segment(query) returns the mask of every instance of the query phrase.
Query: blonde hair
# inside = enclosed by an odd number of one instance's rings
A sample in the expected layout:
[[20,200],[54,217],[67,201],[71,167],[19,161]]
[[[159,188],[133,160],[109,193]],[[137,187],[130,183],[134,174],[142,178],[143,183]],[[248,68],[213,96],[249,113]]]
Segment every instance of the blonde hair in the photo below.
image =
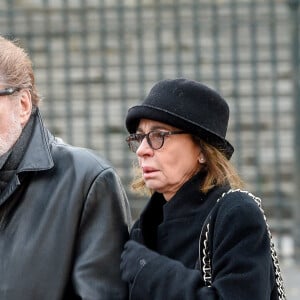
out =
[[[193,140],[199,145],[205,158],[205,163],[203,164],[201,169],[205,174],[204,180],[199,188],[204,193],[206,193],[215,186],[222,186],[228,184],[232,188],[243,188],[244,184],[233,165],[226,157],[223,152],[222,152],[215,147],[201,140],[197,137],[193,136]],[[131,186],[132,191],[144,195],[151,195],[154,191],[147,188],[144,181],[142,177],[142,172],[136,161],[134,162],[133,169],[134,173],[134,177]]]
[[38,106],[40,99],[35,85],[35,81],[32,63],[29,56],[23,48],[19,45],[19,41],[15,40],[11,41],[1,36],[0,37],[0,77],[1,83],[5,84],[9,87],[18,87],[22,89],[28,89],[30,92],[33,106]]
[[228,184],[232,188],[243,188],[244,184],[241,178],[238,174],[235,168],[231,162],[227,159],[223,152],[222,152],[215,147],[201,140],[200,139],[199,143],[204,156],[206,160],[203,170],[207,173],[202,184],[201,191],[207,193],[212,187],[217,186],[222,186]]

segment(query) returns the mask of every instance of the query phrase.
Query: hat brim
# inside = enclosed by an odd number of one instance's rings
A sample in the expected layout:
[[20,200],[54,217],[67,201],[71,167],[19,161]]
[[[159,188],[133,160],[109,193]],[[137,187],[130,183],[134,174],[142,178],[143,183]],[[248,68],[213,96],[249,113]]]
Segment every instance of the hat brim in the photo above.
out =
[[184,118],[172,112],[159,108],[148,105],[138,105],[130,108],[127,114],[125,123],[127,129],[129,133],[135,133],[141,119],[148,119],[153,120],[171,125],[187,132],[194,135],[199,137],[209,144],[214,146],[224,153],[228,160],[230,159],[234,151],[234,147],[224,138],[212,132],[206,128],[190,120]]

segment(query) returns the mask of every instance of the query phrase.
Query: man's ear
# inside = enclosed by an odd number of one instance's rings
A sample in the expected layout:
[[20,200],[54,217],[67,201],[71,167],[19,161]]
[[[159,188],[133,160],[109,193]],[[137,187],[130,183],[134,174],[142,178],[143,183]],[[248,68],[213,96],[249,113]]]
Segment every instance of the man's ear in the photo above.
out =
[[20,103],[21,107],[20,112],[20,120],[23,128],[29,119],[32,111],[32,107],[31,94],[29,90],[28,89],[24,89],[20,91]]

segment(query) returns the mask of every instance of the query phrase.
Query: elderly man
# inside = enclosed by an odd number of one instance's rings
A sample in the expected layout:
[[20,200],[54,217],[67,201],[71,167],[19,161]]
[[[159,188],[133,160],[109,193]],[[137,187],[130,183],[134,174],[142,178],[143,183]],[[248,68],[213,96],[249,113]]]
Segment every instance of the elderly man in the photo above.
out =
[[128,230],[131,220],[128,202],[119,178],[111,165],[88,150],[70,146],[54,138],[44,126],[38,109],[39,99],[35,84],[31,61],[25,51],[14,42],[0,36],[0,259],[0,300],[47,300],[76,299],[127,299],[127,287],[121,280],[119,267],[121,250],[128,237]]

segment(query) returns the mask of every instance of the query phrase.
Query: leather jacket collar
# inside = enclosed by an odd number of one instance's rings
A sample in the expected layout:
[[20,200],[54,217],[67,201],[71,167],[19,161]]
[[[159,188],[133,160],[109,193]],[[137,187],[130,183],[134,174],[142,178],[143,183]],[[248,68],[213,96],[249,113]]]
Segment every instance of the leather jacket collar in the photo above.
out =
[[26,172],[40,171],[45,170],[51,169],[54,165],[52,157],[50,153],[50,148],[49,144],[54,138],[48,131],[44,126],[38,109],[36,109],[35,118],[36,118],[32,133],[32,135],[16,173],[12,178],[9,184],[1,194],[0,199],[0,206],[4,204],[15,191],[20,184],[23,179],[22,178],[26,177]]
[[51,140],[54,140],[54,138],[44,126],[40,113],[38,108],[36,109],[35,118],[36,118],[34,127],[32,132],[32,136],[18,169],[17,174],[24,172],[33,171],[38,171],[51,169],[54,165],[54,163],[51,155],[50,150],[49,144]]

